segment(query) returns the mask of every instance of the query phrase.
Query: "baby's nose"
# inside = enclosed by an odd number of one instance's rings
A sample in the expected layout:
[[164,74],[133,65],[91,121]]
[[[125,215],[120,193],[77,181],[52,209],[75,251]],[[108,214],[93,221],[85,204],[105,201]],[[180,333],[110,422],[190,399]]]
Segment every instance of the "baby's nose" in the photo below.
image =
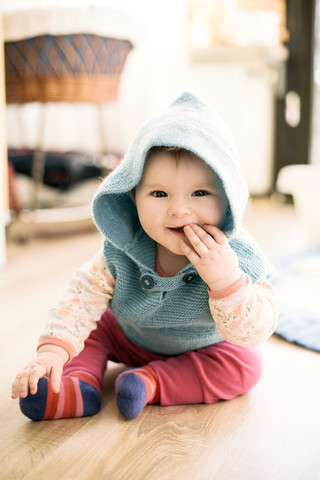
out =
[[170,216],[178,217],[180,218],[190,214],[191,212],[190,206],[189,206],[187,202],[180,200],[174,200],[176,201],[172,201],[169,207],[169,211],[168,212]]

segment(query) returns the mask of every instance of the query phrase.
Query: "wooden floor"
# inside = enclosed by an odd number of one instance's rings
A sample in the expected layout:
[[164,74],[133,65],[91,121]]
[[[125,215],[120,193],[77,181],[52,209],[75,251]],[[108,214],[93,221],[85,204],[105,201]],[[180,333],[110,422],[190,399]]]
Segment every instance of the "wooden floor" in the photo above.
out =
[[[76,268],[93,254],[102,241],[98,233],[86,233],[75,236],[35,239],[23,245],[8,243],[8,267],[0,273],[1,301],[0,348],[1,365],[0,410],[0,480],[101,480],[301,480],[320,480],[320,355],[302,348],[294,346],[274,337],[264,344],[265,368],[262,379],[249,394],[231,401],[216,404],[172,407],[147,406],[137,420],[127,422],[117,411],[114,395],[114,379],[121,366],[111,364],[105,378],[102,410],[98,415],[88,418],[40,422],[31,422],[21,414],[17,402],[10,399],[11,382],[15,374],[33,354],[39,333],[47,311]],[[290,207],[271,208],[269,202],[255,201],[249,208],[246,223],[270,253],[288,250],[303,241]]]

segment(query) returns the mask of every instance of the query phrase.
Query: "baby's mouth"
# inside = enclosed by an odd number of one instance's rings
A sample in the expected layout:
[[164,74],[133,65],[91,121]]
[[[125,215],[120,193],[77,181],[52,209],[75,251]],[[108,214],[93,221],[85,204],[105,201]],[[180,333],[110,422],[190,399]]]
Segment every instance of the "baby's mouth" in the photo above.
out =
[[174,234],[182,238],[185,238],[184,227],[185,226],[181,226],[181,227],[170,228],[169,226],[169,230]]

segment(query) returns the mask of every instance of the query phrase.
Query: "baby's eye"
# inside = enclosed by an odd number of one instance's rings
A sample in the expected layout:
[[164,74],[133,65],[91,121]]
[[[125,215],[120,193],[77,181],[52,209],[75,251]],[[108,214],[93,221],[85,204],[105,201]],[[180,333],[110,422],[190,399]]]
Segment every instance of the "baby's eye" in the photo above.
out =
[[205,190],[198,190],[194,192],[193,195],[194,196],[200,197],[205,196],[209,194],[209,192]]
[[164,191],[156,190],[158,191],[153,191],[151,195],[157,198],[162,198],[167,196],[167,195]]

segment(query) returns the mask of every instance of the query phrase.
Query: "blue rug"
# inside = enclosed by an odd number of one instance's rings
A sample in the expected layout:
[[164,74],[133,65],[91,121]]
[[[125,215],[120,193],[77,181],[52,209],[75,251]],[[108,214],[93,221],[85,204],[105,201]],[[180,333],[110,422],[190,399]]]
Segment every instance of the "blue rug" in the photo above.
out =
[[307,249],[296,254],[292,254],[278,258],[273,258],[272,262],[278,272],[273,282],[278,293],[280,302],[280,307],[279,324],[275,333],[288,341],[309,349],[320,352],[320,246]]

